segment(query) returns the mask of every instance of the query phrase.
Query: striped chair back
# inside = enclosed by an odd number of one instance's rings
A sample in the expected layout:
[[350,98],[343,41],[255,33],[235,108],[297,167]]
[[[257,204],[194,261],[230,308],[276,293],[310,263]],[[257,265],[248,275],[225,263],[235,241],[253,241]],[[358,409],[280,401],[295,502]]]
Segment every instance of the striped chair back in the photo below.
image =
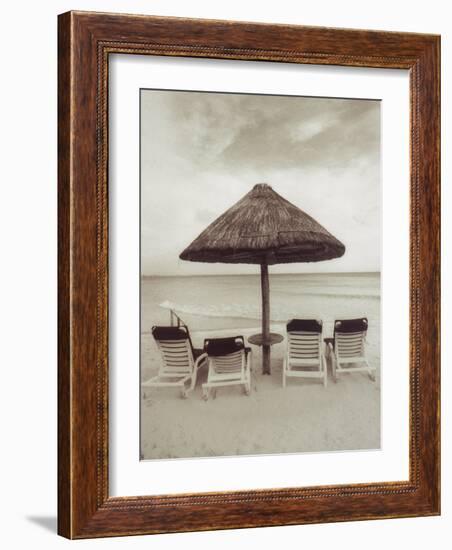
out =
[[310,361],[318,363],[321,355],[322,332],[323,326],[321,321],[309,319],[293,319],[287,324],[288,344],[289,360],[309,363]]
[[238,337],[224,338],[206,339],[204,343],[204,348],[209,357],[210,365],[217,374],[232,374],[241,373],[245,366],[245,348],[243,336],[236,336]]
[[174,375],[178,374],[191,373],[193,369],[194,363],[192,348],[188,330],[184,326],[176,327],[171,327],[153,326],[152,333],[161,354],[163,365],[161,372]]
[[346,358],[363,357],[364,353],[364,345],[367,332],[368,324],[367,318],[359,318],[361,319],[341,320],[335,320],[334,337],[334,341],[335,349],[339,357]]

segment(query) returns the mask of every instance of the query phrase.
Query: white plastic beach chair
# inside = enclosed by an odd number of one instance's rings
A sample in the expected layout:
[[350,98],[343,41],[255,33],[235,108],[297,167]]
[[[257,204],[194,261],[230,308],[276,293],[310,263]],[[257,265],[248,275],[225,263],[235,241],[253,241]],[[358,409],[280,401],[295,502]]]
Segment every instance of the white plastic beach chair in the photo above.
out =
[[337,382],[337,375],[341,373],[350,372],[367,372],[371,379],[375,381],[375,375],[376,367],[371,366],[366,356],[366,349],[365,349],[368,324],[367,318],[359,318],[361,319],[340,320],[336,320],[334,326],[334,339],[328,339],[329,356],[331,357],[333,378]]
[[288,377],[311,378],[316,378],[322,381],[324,386],[327,387],[327,373],[326,362],[322,347],[322,322],[317,320],[293,319],[287,325],[287,342],[286,353],[283,362],[283,387],[286,387],[286,380]]
[[211,388],[216,396],[216,388],[224,386],[243,385],[247,395],[250,395],[251,385],[251,349],[246,347],[245,348],[243,336],[227,338],[206,339],[204,343],[204,350],[207,354],[209,367],[207,381],[202,385],[203,391],[203,398],[207,401]]
[[[154,377],[142,383],[142,387],[181,387],[181,396],[185,398],[195,387],[198,370],[207,359],[207,355],[201,351],[193,348],[188,329],[184,326],[172,327],[153,326],[152,333],[160,352],[162,361],[158,374]],[[190,384],[186,386],[187,381]]]

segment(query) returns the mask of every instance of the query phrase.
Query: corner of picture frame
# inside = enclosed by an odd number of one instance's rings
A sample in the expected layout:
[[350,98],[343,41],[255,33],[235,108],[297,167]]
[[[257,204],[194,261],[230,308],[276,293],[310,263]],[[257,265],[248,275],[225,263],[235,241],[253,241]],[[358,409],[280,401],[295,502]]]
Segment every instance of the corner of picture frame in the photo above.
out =
[[[440,513],[440,95],[440,37],[436,35],[264,24],[82,12],[69,12],[59,16],[58,61],[58,465],[58,533],[68,538],[79,538],[250,527],[435,515]],[[363,67],[405,69],[410,73],[410,359],[410,449],[408,481],[278,489],[138,497],[109,497],[108,488],[108,55],[125,54],[195,57]]]

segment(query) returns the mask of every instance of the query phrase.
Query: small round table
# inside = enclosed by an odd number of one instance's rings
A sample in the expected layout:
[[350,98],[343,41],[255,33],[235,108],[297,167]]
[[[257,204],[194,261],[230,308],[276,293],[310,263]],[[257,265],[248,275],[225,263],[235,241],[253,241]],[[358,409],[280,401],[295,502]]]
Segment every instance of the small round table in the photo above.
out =
[[248,343],[259,346],[266,345],[272,345],[280,343],[284,340],[284,336],[280,334],[276,333],[269,333],[269,340],[263,342],[263,333],[258,333],[260,334],[255,334],[249,337],[248,338]]
[[[267,353],[269,353],[270,347],[275,344],[281,343],[284,339],[283,335],[275,333],[269,333],[269,338],[265,341],[261,332],[260,334],[256,334],[248,337],[248,343],[259,346],[263,346],[263,351],[268,350]],[[263,374],[270,374],[270,363],[267,371],[264,366]]]

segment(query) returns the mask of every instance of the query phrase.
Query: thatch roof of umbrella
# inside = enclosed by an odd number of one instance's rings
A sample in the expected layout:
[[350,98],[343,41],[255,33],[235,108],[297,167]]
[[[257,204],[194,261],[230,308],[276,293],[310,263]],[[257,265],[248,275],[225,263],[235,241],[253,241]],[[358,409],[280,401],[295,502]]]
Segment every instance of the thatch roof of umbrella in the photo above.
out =
[[265,263],[269,265],[281,263],[312,262],[326,260],[342,256],[346,247],[310,216],[278,194],[268,184],[257,184],[246,195],[212,223],[179,255],[181,259],[190,261],[259,264]]

